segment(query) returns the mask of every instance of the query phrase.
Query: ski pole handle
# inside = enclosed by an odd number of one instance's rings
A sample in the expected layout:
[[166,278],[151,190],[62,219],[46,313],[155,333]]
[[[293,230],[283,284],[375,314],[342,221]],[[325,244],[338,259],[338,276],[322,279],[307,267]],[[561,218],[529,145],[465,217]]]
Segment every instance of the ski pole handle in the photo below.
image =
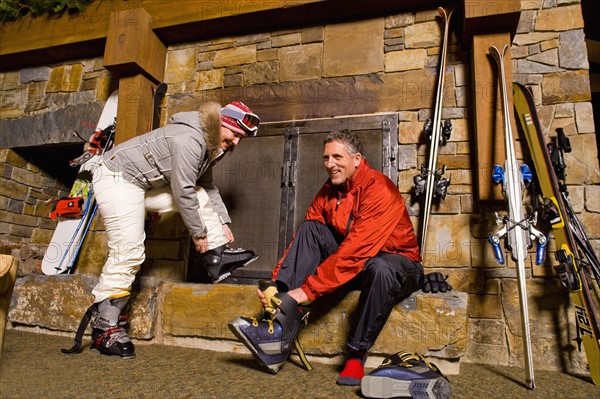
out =
[[494,254],[499,264],[503,265],[505,262],[503,253],[502,248],[501,248],[499,239],[495,236],[489,236],[487,241],[491,244],[494,251]]

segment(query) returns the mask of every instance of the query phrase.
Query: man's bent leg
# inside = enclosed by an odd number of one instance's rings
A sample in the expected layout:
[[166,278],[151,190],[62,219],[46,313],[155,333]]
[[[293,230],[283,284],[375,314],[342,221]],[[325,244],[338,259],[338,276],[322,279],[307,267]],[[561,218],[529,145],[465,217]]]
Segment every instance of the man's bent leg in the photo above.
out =
[[324,224],[313,221],[305,221],[297,229],[294,240],[287,250],[278,275],[275,282],[271,281],[261,281],[259,287],[265,296],[267,306],[263,320],[258,320],[252,317],[239,317],[229,323],[229,328],[236,336],[251,352],[259,362],[272,373],[277,373],[290,354],[291,348],[295,346],[303,364],[308,370],[312,368],[306,359],[298,339],[299,332],[306,323],[309,312],[308,308],[300,305],[290,296],[284,292],[278,292],[278,287],[283,291],[300,287],[308,276],[314,274],[317,267],[326,257],[337,250],[338,245],[330,231]]
[[278,283],[284,283],[286,287],[290,290],[300,287],[309,276],[314,274],[319,264],[338,249],[338,244],[333,235],[327,226],[317,221],[304,221],[298,228],[295,234],[294,238],[287,251],[276,279]]
[[336,383],[342,385],[360,385],[364,372],[364,364],[366,360],[367,351],[375,342],[396,303],[409,295],[420,287],[423,277],[422,266],[401,255],[381,253],[367,261],[361,274],[363,278],[363,284],[357,310],[356,321],[348,342],[348,353],[346,363]]
[[356,323],[353,328],[348,343],[349,347],[358,350],[367,350],[373,345],[384,326],[394,306],[413,292],[419,289],[423,280],[423,270],[421,264],[413,261],[402,255],[385,253],[381,253],[367,261],[362,272],[363,280],[356,316]]

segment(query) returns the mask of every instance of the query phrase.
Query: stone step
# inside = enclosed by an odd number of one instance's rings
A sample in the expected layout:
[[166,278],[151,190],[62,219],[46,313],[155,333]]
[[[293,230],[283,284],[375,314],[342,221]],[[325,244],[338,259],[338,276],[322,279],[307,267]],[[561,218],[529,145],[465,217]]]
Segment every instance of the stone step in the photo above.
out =
[[[248,352],[237,341],[226,325],[237,316],[251,316],[261,314],[255,286],[221,284],[217,285],[181,283],[160,279],[143,277],[138,279],[130,310],[130,335],[140,343],[187,346],[218,350]],[[427,294],[417,291],[396,306],[375,345],[370,352],[368,367],[376,367],[384,356],[403,350],[416,352],[429,358],[448,374],[458,373],[460,359],[465,355],[468,340],[467,331],[467,294],[458,292]],[[19,328],[34,328],[38,331],[74,334],[86,309],[93,301],[91,290],[98,280],[97,276],[79,274],[52,276],[29,274],[17,278],[8,319]],[[308,327],[301,332],[300,341],[311,362],[342,362],[351,318],[358,301],[359,291],[343,292],[339,291],[320,299],[313,304]]]

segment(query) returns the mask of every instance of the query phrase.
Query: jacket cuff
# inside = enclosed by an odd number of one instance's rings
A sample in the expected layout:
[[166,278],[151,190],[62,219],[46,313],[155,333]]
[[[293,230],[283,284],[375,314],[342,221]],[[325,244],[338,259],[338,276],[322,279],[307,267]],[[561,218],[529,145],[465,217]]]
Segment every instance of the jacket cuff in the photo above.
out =
[[302,289],[307,296],[309,300],[309,301],[313,301],[316,299],[316,295],[311,291],[307,284],[303,284],[300,288]]
[[207,237],[207,229],[205,226],[203,229],[192,231],[190,231],[190,235],[195,238],[198,237],[203,237],[201,238]]

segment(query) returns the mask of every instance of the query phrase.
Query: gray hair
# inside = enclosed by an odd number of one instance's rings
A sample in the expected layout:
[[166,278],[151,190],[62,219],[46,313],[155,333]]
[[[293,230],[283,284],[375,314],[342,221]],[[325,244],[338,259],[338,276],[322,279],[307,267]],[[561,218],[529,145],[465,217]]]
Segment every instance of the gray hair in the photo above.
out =
[[324,140],[324,144],[335,141],[339,142],[345,145],[346,149],[350,155],[354,155],[358,153],[362,155],[363,153],[363,147],[357,135],[348,130],[349,129],[345,129],[341,131],[335,131],[328,134]]

